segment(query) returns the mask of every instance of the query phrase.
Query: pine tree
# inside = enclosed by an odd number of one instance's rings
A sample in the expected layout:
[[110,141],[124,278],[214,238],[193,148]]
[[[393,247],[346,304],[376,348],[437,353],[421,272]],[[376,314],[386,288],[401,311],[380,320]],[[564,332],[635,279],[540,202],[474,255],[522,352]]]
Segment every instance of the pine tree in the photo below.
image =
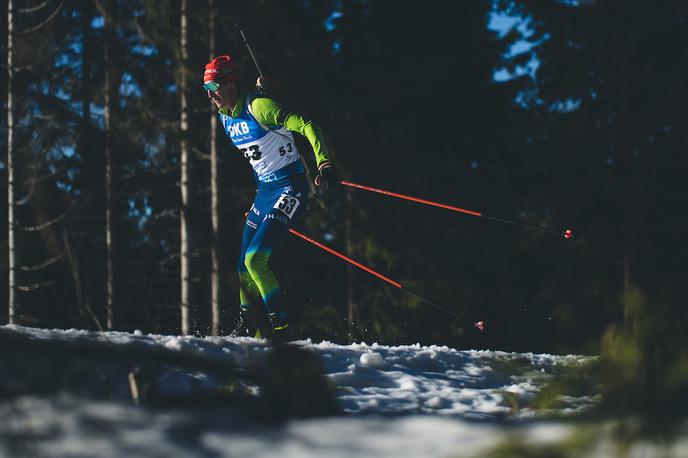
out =
[[180,302],[181,310],[181,335],[187,335],[191,330],[190,314],[191,288],[192,284],[190,268],[190,249],[191,243],[189,230],[190,226],[189,215],[190,194],[191,190],[190,176],[189,131],[189,108],[187,98],[188,85],[187,79],[189,51],[188,30],[188,19],[187,0],[181,0],[180,31],[180,65],[178,90],[180,98],[180,181],[181,200],[180,223],[180,263],[181,298]]
[[8,306],[8,324],[15,324],[16,290],[16,256],[15,233],[15,184],[14,139],[15,135],[14,128],[14,36],[14,0],[8,0],[8,7],[7,16],[8,24],[7,57],[7,157],[6,165],[8,176],[8,251],[9,255]]
[[[220,306],[221,290],[219,240],[220,234],[219,189],[218,162],[217,137],[217,116],[212,101],[210,101],[211,108],[210,119],[210,181],[211,203],[210,207],[212,228],[211,245],[211,335],[220,335]],[[215,19],[216,13],[214,0],[209,0],[209,52],[209,59],[215,58]]]

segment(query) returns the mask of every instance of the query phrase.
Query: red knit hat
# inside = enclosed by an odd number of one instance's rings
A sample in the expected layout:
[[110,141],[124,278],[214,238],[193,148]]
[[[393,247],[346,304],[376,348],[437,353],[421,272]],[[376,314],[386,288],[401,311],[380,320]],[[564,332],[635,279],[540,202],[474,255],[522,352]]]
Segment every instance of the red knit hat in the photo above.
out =
[[229,55],[222,55],[215,58],[206,65],[203,80],[204,84],[211,82],[219,82],[228,79],[238,80],[238,73],[235,68],[232,60]]

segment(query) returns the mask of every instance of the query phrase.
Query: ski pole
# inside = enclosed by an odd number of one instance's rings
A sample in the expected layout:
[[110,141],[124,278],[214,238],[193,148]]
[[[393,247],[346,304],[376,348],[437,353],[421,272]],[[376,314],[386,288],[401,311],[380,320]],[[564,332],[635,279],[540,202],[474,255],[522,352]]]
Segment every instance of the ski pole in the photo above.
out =
[[397,193],[354,183],[346,181],[339,181],[342,185],[350,187],[399,198],[415,202],[446,209],[486,219],[527,228],[562,235],[565,239],[570,239],[573,235],[571,229],[566,229],[562,232],[550,228],[528,224],[506,219],[486,215],[480,212],[465,209],[428,200]]
[[260,86],[265,88],[269,94],[271,92],[268,83],[266,79],[263,74],[262,70],[255,56],[244,32],[241,26],[245,23],[242,21],[237,21],[234,25],[239,32],[247,48],[258,71],[260,78]]
[[436,302],[396,281],[391,279],[368,267],[321,243],[316,241],[293,229],[288,229],[291,233],[316,246],[336,256],[390,284],[407,292],[432,305],[439,309],[452,315],[472,325],[482,332],[484,331],[484,321],[472,322],[463,316],[456,313]]

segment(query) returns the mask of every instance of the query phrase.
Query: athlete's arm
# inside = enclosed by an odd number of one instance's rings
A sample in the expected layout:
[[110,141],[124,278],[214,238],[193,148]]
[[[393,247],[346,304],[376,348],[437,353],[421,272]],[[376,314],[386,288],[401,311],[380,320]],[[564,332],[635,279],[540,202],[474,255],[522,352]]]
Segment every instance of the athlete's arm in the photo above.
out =
[[319,126],[311,121],[295,113],[290,112],[269,98],[260,97],[253,100],[251,104],[251,110],[256,119],[261,123],[269,127],[282,126],[286,127],[288,130],[299,133],[308,139],[315,155],[317,167],[319,167],[323,164],[330,161],[328,149],[324,141],[323,134]]

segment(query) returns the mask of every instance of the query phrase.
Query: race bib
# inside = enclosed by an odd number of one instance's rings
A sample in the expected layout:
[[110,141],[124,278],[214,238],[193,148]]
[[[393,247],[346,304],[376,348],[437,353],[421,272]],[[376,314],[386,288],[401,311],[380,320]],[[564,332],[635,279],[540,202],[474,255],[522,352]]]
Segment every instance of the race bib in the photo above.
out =
[[284,214],[291,219],[296,211],[300,203],[299,199],[290,195],[286,194],[282,194],[275,204],[273,208],[280,210]]

